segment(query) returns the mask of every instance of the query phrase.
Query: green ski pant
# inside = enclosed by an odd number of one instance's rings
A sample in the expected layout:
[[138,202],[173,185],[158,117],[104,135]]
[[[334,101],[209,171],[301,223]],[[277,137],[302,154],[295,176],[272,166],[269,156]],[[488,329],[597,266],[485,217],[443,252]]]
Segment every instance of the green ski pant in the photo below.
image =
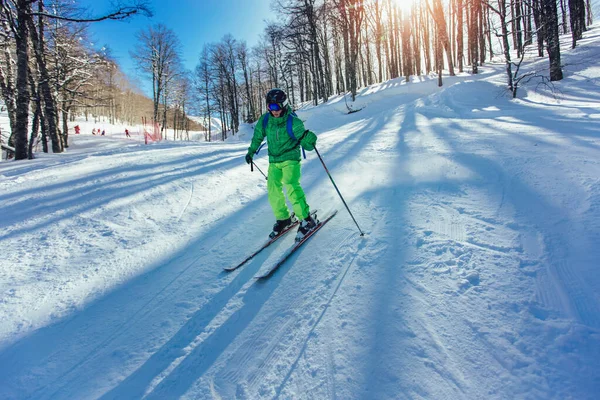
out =
[[301,166],[299,161],[290,160],[282,162],[269,164],[267,185],[268,187],[268,198],[274,214],[277,220],[287,219],[290,215],[285,199],[283,191],[283,186],[285,186],[288,198],[292,204],[295,215],[300,221],[309,215],[309,206],[306,201],[305,193],[300,185],[301,171]]

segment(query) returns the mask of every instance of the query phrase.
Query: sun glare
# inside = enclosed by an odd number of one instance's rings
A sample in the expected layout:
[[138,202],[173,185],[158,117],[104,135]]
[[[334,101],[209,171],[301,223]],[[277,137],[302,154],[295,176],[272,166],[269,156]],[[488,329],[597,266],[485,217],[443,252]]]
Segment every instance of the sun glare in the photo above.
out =
[[402,11],[407,12],[411,10],[411,7],[419,0],[392,0]]

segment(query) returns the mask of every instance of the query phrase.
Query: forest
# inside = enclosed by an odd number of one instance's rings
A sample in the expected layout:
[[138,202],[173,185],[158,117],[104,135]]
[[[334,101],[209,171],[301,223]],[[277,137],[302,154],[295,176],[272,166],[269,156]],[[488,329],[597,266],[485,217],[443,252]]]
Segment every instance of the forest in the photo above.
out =
[[[547,86],[563,78],[559,35],[571,33],[573,49],[593,20],[590,0],[428,0],[416,1],[378,0],[273,0],[260,43],[250,49],[246,42],[227,34],[217,43],[206,43],[198,49],[198,63],[193,71],[186,70],[181,59],[181,44],[173,29],[160,23],[151,23],[136,35],[136,47],[129,53],[146,80],[151,83],[152,93],[146,94],[124,74],[107,47],[96,48],[89,36],[89,26],[107,19],[152,18],[152,10],[145,1],[119,3],[104,15],[89,15],[73,0],[0,0],[0,92],[10,123],[9,139],[1,144],[18,160],[34,158],[34,145],[41,143],[44,152],[61,153],[69,144],[69,121],[80,115],[139,125],[141,118],[151,119],[163,129],[174,129],[176,139],[186,139],[188,130],[205,130],[205,140],[212,140],[211,117],[221,120],[221,140],[237,133],[241,122],[252,123],[261,115],[265,91],[274,87],[284,88],[295,108],[304,103],[320,104],[337,94],[347,94],[347,112],[356,112],[353,102],[359,88],[396,78],[435,74],[441,87],[443,76],[466,72],[477,75],[480,67],[491,61],[504,63],[506,67],[506,89],[509,96],[517,97],[519,84],[535,78]],[[527,48],[548,59],[547,69],[520,74],[519,69]],[[189,119],[190,115],[202,118],[202,127]]]

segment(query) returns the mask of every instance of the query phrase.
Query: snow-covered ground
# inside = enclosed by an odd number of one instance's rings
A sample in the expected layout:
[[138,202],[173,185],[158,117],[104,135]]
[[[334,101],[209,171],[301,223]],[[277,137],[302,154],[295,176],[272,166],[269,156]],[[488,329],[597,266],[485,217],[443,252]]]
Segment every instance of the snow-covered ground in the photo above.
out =
[[[223,129],[222,121],[218,118],[213,117],[210,121],[211,129],[211,141],[215,142],[223,140],[222,135],[222,127]],[[238,142],[240,138],[246,136],[249,132],[251,135],[253,127],[248,124],[241,124],[240,128],[239,135],[236,133],[232,135],[230,130],[228,130],[226,140],[230,143],[234,142]],[[194,132],[192,140],[206,140],[207,132],[203,131],[201,132]],[[200,124],[204,126],[208,121],[202,117],[198,117],[190,116],[189,118]]]
[[[72,145],[64,155],[42,155],[29,162],[0,162],[0,399],[173,398],[264,399],[596,399],[600,394],[600,73],[600,31],[596,25],[576,49],[563,55],[565,79],[556,84],[557,97],[533,85],[521,89],[518,101],[503,95],[503,65],[487,65],[481,75],[447,78],[439,89],[433,76],[406,84],[398,79],[361,90],[356,104],[364,110],[346,115],[343,97],[298,113],[318,136],[318,149],[366,236],[362,239],[313,151],[303,163],[303,182],[310,205],[323,213],[337,207],[339,214],[266,282],[257,282],[252,277],[291,245],[291,234],[234,273],[222,271],[263,243],[274,221],[267,201],[265,179],[256,171],[252,174],[243,160],[252,130],[248,125],[230,142],[165,142],[146,145],[116,128],[105,137],[72,134]],[[264,150],[255,161],[266,170],[267,162]],[[547,68],[546,59],[529,64],[528,68]]]

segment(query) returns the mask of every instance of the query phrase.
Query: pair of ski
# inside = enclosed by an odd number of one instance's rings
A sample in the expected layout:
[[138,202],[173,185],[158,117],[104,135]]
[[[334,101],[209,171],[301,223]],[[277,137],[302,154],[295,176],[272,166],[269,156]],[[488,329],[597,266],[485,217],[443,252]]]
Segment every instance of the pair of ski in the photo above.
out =
[[[311,237],[337,214],[337,210],[334,210],[324,218],[317,223],[317,225],[299,240],[294,242],[294,244],[280,257],[278,261],[268,268],[263,270],[254,278],[259,279],[265,279],[269,277],[288,259]],[[297,226],[300,221],[296,220],[278,235],[270,239],[262,245],[259,249],[235,266],[224,268],[224,270],[229,272],[236,270],[245,264],[266,248],[285,235],[296,226]]]

